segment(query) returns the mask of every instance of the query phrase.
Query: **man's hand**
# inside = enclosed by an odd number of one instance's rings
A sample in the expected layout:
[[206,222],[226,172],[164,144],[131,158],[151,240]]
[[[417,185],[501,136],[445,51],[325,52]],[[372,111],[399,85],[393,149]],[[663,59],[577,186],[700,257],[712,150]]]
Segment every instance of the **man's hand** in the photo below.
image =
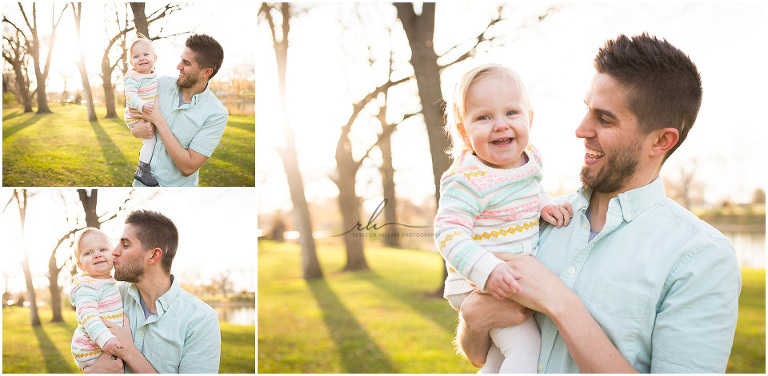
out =
[[494,268],[488,278],[485,285],[485,292],[492,295],[495,299],[505,299],[518,292],[522,288],[515,280],[520,278],[519,275],[515,274],[511,267],[505,263],[501,263]]
[[122,327],[115,324],[113,322],[102,319],[102,321],[116,338],[121,347],[112,349],[113,353],[112,354],[124,359],[125,359],[129,352],[132,350],[138,351],[133,342],[132,334],[130,328],[130,324],[126,314],[124,316],[124,321]]
[[151,114],[155,106],[154,103],[146,102],[142,107],[142,112],[146,114]]
[[[131,108],[129,111],[132,117],[144,120],[148,122],[153,124],[157,124],[161,123],[165,124],[162,112],[157,104],[157,99],[152,106],[152,110],[148,112],[143,113]],[[155,108],[158,111],[154,111]]]
[[89,366],[83,368],[83,372],[87,374],[119,374],[124,373],[124,362],[119,358],[115,356],[110,355],[104,352],[97,358],[95,363]]
[[499,300],[485,294],[480,294],[473,292],[462,303],[459,314],[459,323],[456,342],[467,359],[476,367],[482,367],[491,343],[489,332],[491,328],[499,328],[517,325],[525,321],[532,311],[509,299]]
[[[155,128],[152,123],[150,123],[143,119],[139,119],[134,125],[131,129],[131,133],[132,133],[134,137],[139,138],[146,139],[153,138],[155,133]],[[139,118],[138,117],[134,115],[135,118]],[[134,111],[133,109],[129,111]]]
[[542,219],[549,223],[558,227],[559,228],[563,226],[568,226],[570,220],[573,216],[572,208],[570,203],[567,202],[562,205],[548,205],[544,207],[541,211],[541,215]]
[[108,340],[102,348],[101,347],[102,351],[110,355],[117,355],[116,353],[119,349],[123,349],[124,347],[117,338],[110,338],[112,339]]

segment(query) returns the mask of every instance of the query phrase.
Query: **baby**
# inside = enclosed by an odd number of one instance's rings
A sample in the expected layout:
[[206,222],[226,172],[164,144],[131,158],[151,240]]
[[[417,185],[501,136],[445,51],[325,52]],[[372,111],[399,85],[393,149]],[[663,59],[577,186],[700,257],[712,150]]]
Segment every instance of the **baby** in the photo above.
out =
[[[158,89],[157,76],[154,70],[154,65],[157,58],[150,40],[140,36],[130,47],[130,60],[132,67],[124,78],[124,86],[126,101],[125,120],[128,127],[132,129],[138,122],[144,122],[145,120],[133,118],[129,110],[134,109],[143,113],[149,114],[153,111]],[[134,178],[147,186],[158,186],[157,180],[152,176],[149,163],[150,163],[157,139],[153,137],[148,139],[142,139],[143,145],[140,151],[138,168],[135,173]]]
[[[542,176],[541,158],[538,150],[528,143],[533,113],[526,90],[520,78],[514,71],[500,65],[492,64],[478,67],[466,73],[456,87],[453,108],[454,124],[446,125],[452,136],[454,162],[441,178],[441,193],[435,223],[435,240],[438,249],[445,259],[448,270],[444,295],[456,310],[475,287],[499,299],[507,299],[522,288],[515,280],[520,277],[499,257],[506,253],[536,254],[540,218],[558,227],[569,224],[571,205],[557,206],[539,186]],[[533,317],[529,316],[526,322],[517,326],[491,330],[491,337],[497,348],[492,346],[481,373],[536,373],[540,343],[540,334]]]
[[72,303],[76,308],[78,326],[73,335],[71,346],[71,351],[77,365],[81,369],[94,364],[102,351],[113,356],[115,350],[124,347],[100,319],[105,319],[121,326],[123,325],[123,312],[121,296],[116,286],[116,282],[111,276],[113,261],[112,249],[105,233],[95,228],[86,228],[79,234],[75,244],[74,255],[82,274],[75,277],[70,297]]

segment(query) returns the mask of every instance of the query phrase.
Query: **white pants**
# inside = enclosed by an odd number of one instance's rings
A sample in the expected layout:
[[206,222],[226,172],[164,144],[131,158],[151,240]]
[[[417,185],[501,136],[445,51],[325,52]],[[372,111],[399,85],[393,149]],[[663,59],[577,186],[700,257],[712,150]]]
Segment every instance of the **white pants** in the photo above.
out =
[[143,145],[140,151],[139,156],[139,162],[149,163],[151,159],[156,142],[156,138],[154,137],[149,139],[142,139]]

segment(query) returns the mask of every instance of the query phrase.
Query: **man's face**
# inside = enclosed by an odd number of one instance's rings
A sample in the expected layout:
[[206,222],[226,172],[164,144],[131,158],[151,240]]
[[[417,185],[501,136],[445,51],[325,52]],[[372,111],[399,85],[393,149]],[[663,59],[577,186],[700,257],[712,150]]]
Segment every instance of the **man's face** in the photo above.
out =
[[177,85],[181,88],[189,88],[194,86],[202,79],[206,79],[202,74],[205,69],[201,69],[196,60],[195,52],[188,48],[186,46],[181,56],[181,59],[176,68],[180,71],[177,81]]
[[628,108],[628,92],[620,83],[607,74],[597,73],[593,79],[591,87],[585,98],[585,102],[588,108],[587,114],[576,131],[576,136],[585,140],[586,153],[581,173],[581,180],[584,186],[600,193],[619,193],[624,191],[636,173],[642,147],[645,137],[638,132],[638,119]]
[[116,280],[136,283],[140,282],[144,275],[146,266],[145,263],[145,256],[147,252],[144,251],[140,241],[136,236],[136,228],[130,224],[126,224],[120,240],[113,252],[113,260]]

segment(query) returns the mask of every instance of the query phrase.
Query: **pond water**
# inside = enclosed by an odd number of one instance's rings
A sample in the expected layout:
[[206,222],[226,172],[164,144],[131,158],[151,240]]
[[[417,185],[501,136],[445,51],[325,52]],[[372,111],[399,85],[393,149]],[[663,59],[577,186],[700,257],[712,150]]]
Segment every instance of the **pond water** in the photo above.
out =
[[724,235],[730,239],[733,244],[736,252],[740,267],[757,268],[765,268],[766,240],[765,232],[723,232]]
[[238,325],[255,325],[255,309],[254,304],[242,305],[234,305],[228,304],[222,305],[214,303],[208,303],[215,309],[219,317],[220,322],[226,322]]

